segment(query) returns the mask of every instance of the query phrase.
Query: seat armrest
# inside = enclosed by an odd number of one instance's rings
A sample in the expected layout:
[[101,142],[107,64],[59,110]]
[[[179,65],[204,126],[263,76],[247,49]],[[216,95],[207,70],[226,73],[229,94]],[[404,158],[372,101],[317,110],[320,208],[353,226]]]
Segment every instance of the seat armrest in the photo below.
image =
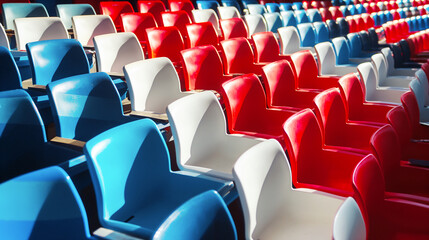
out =
[[130,111],[132,112],[128,115],[139,117],[145,117],[160,120],[164,121],[168,121],[168,118],[166,113],[157,113],[142,111]]
[[68,148],[80,151],[83,151],[83,148],[86,143],[86,142],[78,140],[66,138],[56,136],[50,140],[50,142],[56,144],[64,146]]

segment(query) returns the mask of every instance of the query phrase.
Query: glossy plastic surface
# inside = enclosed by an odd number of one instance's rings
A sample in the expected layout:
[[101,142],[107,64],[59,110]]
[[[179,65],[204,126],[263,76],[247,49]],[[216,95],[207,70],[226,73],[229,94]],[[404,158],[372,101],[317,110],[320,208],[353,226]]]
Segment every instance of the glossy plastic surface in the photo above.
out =
[[188,45],[191,49],[193,47],[200,46],[209,45],[218,46],[219,43],[217,33],[215,29],[211,23],[209,22],[203,22],[201,23],[187,24],[186,27],[188,39]]
[[[193,18],[195,23],[206,22],[211,22],[216,30],[219,36],[223,36],[221,35],[222,33],[219,24],[219,20],[217,12],[217,8],[216,6],[216,10],[210,9],[208,9],[192,10]],[[202,1],[205,2],[209,2],[207,1]]]
[[161,15],[163,22],[163,26],[167,27],[171,27],[173,26],[177,28],[182,36],[182,37],[187,38],[187,36],[186,25],[191,23],[191,19],[185,11],[177,11],[175,12],[162,12]]
[[111,17],[112,21],[113,21],[118,32],[122,32],[123,30],[122,24],[120,16],[123,13],[130,13],[134,12],[134,10],[130,2],[126,1],[103,1],[101,2],[100,3],[100,10],[103,15],[107,15]]
[[155,19],[157,23],[158,26],[163,26],[163,21],[161,15],[161,13],[166,11],[166,9],[162,1],[154,0],[150,0],[152,1],[138,1],[138,4],[139,12],[144,13],[151,13]]
[[250,36],[256,33],[261,32],[266,32],[267,30],[267,24],[265,20],[262,15],[244,15],[244,19],[247,25],[249,34]]
[[112,20],[109,16],[101,15],[93,15],[89,16],[76,16],[72,17],[74,37],[84,46],[94,47],[93,38],[96,36],[105,34],[116,33],[116,29],[114,24]]
[[43,4],[37,3],[4,3],[3,5],[2,3],[3,17],[3,22],[6,29],[11,29],[15,30],[14,21],[14,20],[18,18],[33,17],[47,17],[49,16],[47,11]]
[[180,60],[180,52],[185,48],[182,36],[177,28],[173,26],[169,27],[159,27],[146,30],[148,41],[148,48],[149,58],[166,57],[170,59],[173,63],[177,64]]
[[222,32],[222,34],[225,40],[238,37],[243,37],[247,38],[248,37],[248,33],[247,26],[241,18],[233,18],[229,19],[221,19],[220,21],[220,25]]
[[237,18],[241,18],[241,14],[239,12],[236,7],[232,6],[226,6],[218,8],[220,21],[221,20],[226,19]]
[[89,4],[59,4],[57,5],[56,6],[56,10],[57,14],[61,19],[64,25],[67,29],[71,29],[72,27],[72,17],[74,16],[87,15],[96,15],[94,8]]
[[258,62],[271,62],[283,59],[290,59],[290,57],[286,55],[280,55],[279,49],[279,45],[276,36],[271,32],[260,32],[262,33],[257,33],[252,35],[251,38],[252,39],[255,52],[255,61]]
[[278,29],[279,36],[281,45],[281,53],[284,54],[291,54],[297,52],[301,50],[311,50],[314,48],[310,47],[302,47],[301,44],[300,36],[296,28],[297,27],[289,26],[287,27],[283,27]]
[[142,45],[145,46],[147,45],[146,29],[157,27],[157,24],[152,14],[148,13],[123,13],[125,14],[121,14],[121,16],[124,32],[130,32],[134,33]]
[[313,47],[316,43],[316,34],[314,31],[312,23],[300,23],[302,24],[298,24],[297,27],[300,37],[300,46],[305,47]]
[[313,25],[315,32],[316,38],[316,42],[314,43],[319,43],[331,40],[329,38],[329,30],[326,25],[325,23],[321,22],[314,22]]

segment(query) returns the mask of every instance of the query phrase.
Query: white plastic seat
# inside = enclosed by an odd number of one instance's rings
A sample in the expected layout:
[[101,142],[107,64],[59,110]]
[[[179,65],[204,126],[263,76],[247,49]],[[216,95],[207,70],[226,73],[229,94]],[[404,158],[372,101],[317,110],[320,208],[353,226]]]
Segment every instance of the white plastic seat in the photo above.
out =
[[232,6],[225,6],[223,7],[218,7],[218,10],[220,19],[240,18],[241,18],[241,16],[236,7]]
[[2,24],[0,22],[0,46],[6,47],[6,48],[10,50],[9,40],[6,33],[4,28]]
[[416,98],[419,110],[420,116],[420,122],[423,122],[428,123],[429,121],[429,108],[425,106],[427,105],[425,104],[426,98],[428,93],[424,91],[424,88],[421,83],[418,79],[414,79],[416,80],[411,81],[410,86],[411,91],[413,92]]
[[257,14],[264,15],[262,14],[267,13],[267,11],[264,5],[260,4],[247,4],[247,7],[249,14]]
[[373,67],[372,63],[368,62],[367,63],[363,63],[358,66],[357,69],[360,75],[360,79],[365,87],[365,97],[366,101],[387,103],[392,104],[400,105],[401,103],[400,99],[402,94],[406,92],[403,88],[387,87],[379,87],[378,82],[375,71]]
[[45,40],[60,39],[68,39],[69,37],[67,30],[63,24],[60,18],[56,17],[34,17],[30,18],[18,18],[14,20],[16,41],[18,50],[25,50],[25,45],[30,42]]
[[394,66],[394,62],[393,55],[391,49],[387,47],[388,48],[383,48],[381,51],[384,56],[386,60],[387,68],[388,68],[387,73],[388,76],[413,76],[414,74],[418,69],[416,68],[395,68]]
[[193,11],[192,9],[193,18],[195,23],[206,22],[211,22],[217,32],[218,36],[221,36],[222,34],[219,23],[219,19],[216,13],[213,9],[194,9]]
[[384,86],[391,87],[397,87],[401,88],[408,89],[409,85],[409,83],[416,77],[410,76],[387,76],[387,66],[384,55],[381,53],[376,53],[378,54],[374,54],[371,58],[371,61],[376,72],[378,79],[378,83],[380,87]]
[[284,27],[278,28],[278,32],[280,40],[281,46],[281,50],[282,54],[292,54],[299,51],[304,50],[309,50],[313,52],[314,54],[314,48],[312,47],[301,47],[300,44],[300,37],[296,28],[297,27],[289,26],[288,27]]
[[329,42],[324,42],[315,45],[315,50],[317,55],[319,72],[320,75],[332,75],[343,76],[349,73],[357,72],[356,71],[356,67],[352,66],[348,66],[336,65],[336,55],[333,47],[331,43]]
[[333,232],[333,239],[338,240],[342,239],[343,240],[361,240],[366,239],[366,229],[365,224],[362,213],[356,201],[352,197],[348,197],[341,206],[337,213],[334,221]]
[[168,58],[161,57],[151,59],[143,60],[131,63],[124,66],[124,73],[128,88],[132,111],[143,112],[147,112],[151,114],[159,114],[161,118],[167,119],[166,111],[167,105],[182,97],[192,94],[191,92],[181,92],[179,77],[172,63]]
[[95,36],[112,33],[116,33],[116,29],[114,24],[112,20],[109,16],[103,15],[90,15],[86,16],[73,16],[72,19],[73,26],[74,38],[78,40],[83,46],[92,47],[94,46],[93,39]]
[[98,71],[105,72],[112,74],[114,73],[121,75],[123,74],[123,67],[128,64],[140,60],[144,60],[144,56],[143,51],[139,42],[137,38],[134,33],[128,32],[124,32],[120,33],[114,33],[101,35],[94,37],[94,45],[96,53],[97,67],[98,65]]
[[234,167],[233,173],[244,215],[246,239],[332,239],[332,231],[334,221],[337,211],[345,200],[344,198],[326,193],[308,189],[294,189],[292,185],[291,172],[288,160],[280,144],[275,139],[270,139],[253,147],[240,156]]
[[232,174],[232,170],[235,163],[241,154],[251,147],[265,140],[263,140],[237,134],[227,134],[225,117],[222,108],[213,92],[206,91],[182,98],[170,104],[167,108],[167,113],[175,143],[177,163],[180,169],[185,169],[229,180],[233,179]]
[[249,36],[250,36],[256,33],[263,32],[267,32],[267,24],[263,16],[258,14],[251,14],[247,15],[244,15],[244,18],[246,23],[248,27],[249,32]]

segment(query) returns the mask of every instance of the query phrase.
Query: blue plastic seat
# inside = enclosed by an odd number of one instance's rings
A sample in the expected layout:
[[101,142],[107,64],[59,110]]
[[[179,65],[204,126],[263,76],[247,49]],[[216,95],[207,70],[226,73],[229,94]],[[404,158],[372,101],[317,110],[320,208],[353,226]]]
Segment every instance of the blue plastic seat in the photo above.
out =
[[366,13],[366,9],[365,8],[362,4],[360,4],[356,5],[356,6],[358,14]]
[[39,3],[4,3],[3,5],[2,3],[3,15],[3,23],[5,24],[5,28],[8,29],[13,29],[14,31],[14,22],[13,24],[14,19],[18,18],[33,17],[47,17],[49,16],[47,11],[44,5]]
[[322,42],[329,41],[330,40],[329,35],[329,31],[325,23],[323,22],[317,22],[313,23],[313,24],[316,36],[316,43],[320,43]]
[[309,21],[313,23],[316,22],[323,22],[322,17],[318,9],[308,9],[307,11],[307,15],[309,19]]
[[381,22],[380,15],[376,13],[372,13],[371,16],[373,18],[374,22],[374,26],[381,26],[382,23]]
[[296,27],[297,25],[297,21],[296,17],[294,13],[294,11],[289,10],[287,11],[281,11],[280,13],[283,19],[283,25],[286,26],[292,26]]
[[268,12],[272,13],[276,12],[280,13],[280,5],[277,3],[266,3],[265,6]]
[[76,189],[68,175],[60,167],[50,167],[20,176],[0,184],[0,231],[3,239],[92,239],[90,234],[87,217],[83,204]]
[[311,23],[306,23],[302,24],[298,24],[297,27],[300,37],[301,43],[301,47],[312,47],[315,45],[316,41],[316,36],[315,32]]
[[154,122],[148,119],[143,119],[115,127],[100,134],[86,143],[84,151],[88,161],[88,166],[95,190],[99,218],[101,226],[136,236],[148,238],[152,236],[165,219],[179,206],[192,197],[208,190],[217,190],[223,198],[231,189],[233,185],[231,181],[225,181],[203,176],[199,176],[183,171],[170,171],[170,159],[166,145]]
[[128,116],[124,116],[123,109],[120,97],[111,78],[104,72],[97,73],[83,74],[62,79],[48,84],[47,90],[51,105],[57,136],[65,138],[74,139],[82,141],[86,141],[106,130],[121,124],[139,119]]
[[293,8],[293,4],[291,3],[285,3],[281,2],[283,3],[279,3],[280,7],[280,10],[282,11],[286,11],[293,10],[291,11],[295,10]]
[[385,14],[387,19],[386,18],[387,22],[395,20],[393,18],[393,14],[389,11],[385,11],[384,14]]
[[310,21],[305,10],[296,10],[294,11],[297,21],[298,24],[305,23],[309,23]]
[[402,20],[402,18],[407,18],[406,12],[403,8],[399,8],[397,11],[399,14]]
[[267,30],[277,34],[277,29],[281,27],[283,27],[283,22],[279,13],[275,12],[276,13],[266,13],[263,15],[266,21],[267,25]]
[[241,2],[234,0],[223,0],[221,1],[223,6],[229,6],[236,7],[240,14],[243,14],[243,10],[242,12],[243,6],[242,8]]
[[303,3],[301,2],[294,2],[292,3],[295,10],[304,10]]
[[238,238],[233,220],[226,205],[218,193],[214,191],[207,191],[196,196],[184,203],[169,216],[154,235],[153,240],[163,240],[172,239],[179,240],[200,239],[204,239],[208,238],[213,239],[228,239],[233,240]]
[[348,45],[347,39],[344,37],[338,37],[331,40],[335,51],[336,57],[336,65],[339,66],[353,66],[357,67],[357,64],[353,63],[351,63],[349,59],[350,53],[350,48]]
[[429,28],[429,16],[427,15],[423,15],[422,18],[422,26],[424,26],[424,30],[425,29]]
[[346,37],[349,32],[349,25],[345,18],[338,18],[337,21],[337,23],[339,27],[340,32],[340,36],[342,36]]
[[247,7],[249,14],[257,14],[262,15],[266,13],[267,13],[267,11],[264,5],[260,4],[247,4]]
[[350,15],[354,15],[359,14],[358,9],[357,10],[356,5],[349,5],[348,8],[349,13],[350,11]]
[[0,150],[1,154],[0,169],[0,182],[10,179],[19,175],[45,167],[60,164],[64,167],[68,167],[68,160],[82,155],[81,153],[47,142],[45,130],[42,120],[30,96],[23,90],[0,91]]
[[[0,66],[0,91],[3,91],[19,89],[23,89],[22,84],[22,79],[16,62],[11,54],[9,50],[4,47],[0,47],[0,60],[2,64]],[[50,108],[48,96],[42,91],[33,90],[29,89],[25,89],[30,95],[35,103],[45,125],[47,125],[52,122],[52,116]]]
[[210,9],[214,10],[217,15],[218,16],[219,16],[218,9],[219,5],[220,6],[218,2],[213,0],[206,0],[202,1],[196,1],[198,8],[198,9],[202,10],[203,9]]
[[346,17],[352,15],[353,15],[350,11],[348,7],[349,6],[342,6],[341,5],[340,10],[342,13],[344,17]]
[[332,39],[340,36],[340,30],[339,25],[335,22],[337,21],[331,20],[327,20],[326,23],[328,27],[330,34],[330,38]]
[[358,33],[351,33],[347,35],[349,43],[350,50],[349,54],[350,53],[349,57],[352,58],[367,58],[371,57],[372,53],[370,52],[365,51],[363,48],[362,42]]
[[96,15],[96,13],[93,7],[89,4],[59,4],[57,5],[56,6],[56,13],[61,19],[63,23],[66,28],[71,29],[72,27],[72,17],[74,16],[87,15]]

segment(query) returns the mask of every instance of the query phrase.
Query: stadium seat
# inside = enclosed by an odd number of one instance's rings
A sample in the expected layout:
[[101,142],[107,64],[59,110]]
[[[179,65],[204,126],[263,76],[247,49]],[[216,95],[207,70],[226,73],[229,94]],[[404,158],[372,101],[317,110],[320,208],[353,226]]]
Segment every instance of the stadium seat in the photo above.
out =
[[35,17],[47,17],[49,16],[47,11],[44,5],[39,3],[3,3],[2,5],[3,19],[3,23],[5,28],[15,30],[14,20],[18,18]]
[[301,46],[301,41],[300,36],[296,28],[292,26],[287,26],[289,27],[283,27],[278,29],[281,47],[281,53],[284,54],[290,54],[303,50],[307,50],[314,51],[314,47],[307,47]]
[[156,0],[152,0],[150,1],[138,1],[139,11],[139,12],[144,13],[151,13],[155,19],[157,24],[157,26],[163,26],[163,20],[161,16],[161,13],[166,11],[166,7],[162,1]]
[[220,22],[220,26],[222,33],[223,39],[227,40],[228,39],[239,37],[245,37],[245,38],[249,37],[248,32],[247,26],[241,18],[231,18],[229,19],[221,19]]
[[113,22],[109,16],[101,15],[91,15],[89,16],[76,16],[72,17],[74,38],[77,40],[85,47],[93,48],[94,46],[93,38],[96,36],[106,34],[115,33],[117,32],[115,26]]
[[105,15],[110,16],[115,25],[116,28],[118,32],[122,32],[123,31],[122,24],[120,16],[123,13],[130,13],[134,12],[134,10],[130,2],[126,1],[103,1],[101,2],[100,3],[100,9],[102,14]]
[[67,29],[71,29],[72,27],[72,17],[74,16],[87,15],[96,15],[94,8],[89,4],[57,4],[56,7],[57,17],[58,15],[61,19],[64,25]]

